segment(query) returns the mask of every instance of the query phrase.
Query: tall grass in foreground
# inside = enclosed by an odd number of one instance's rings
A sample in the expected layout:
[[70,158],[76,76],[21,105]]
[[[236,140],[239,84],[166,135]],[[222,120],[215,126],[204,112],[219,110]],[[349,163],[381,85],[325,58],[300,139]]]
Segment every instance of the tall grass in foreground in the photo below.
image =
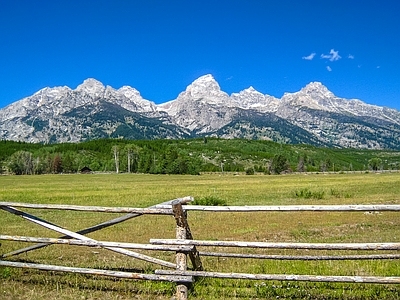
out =
[[[233,205],[347,204],[400,204],[400,174],[330,174],[270,176],[264,175],[244,176],[223,175],[175,176],[114,174],[96,175],[0,176],[0,201],[86,205],[145,207],[176,198],[190,195],[201,201]],[[400,214],[385,212],[377,214],[324,212],[280,213],[219,213],[189,212],[188,219],[195,239],[291,242],[398,242],[400,238]],[[0,299],[162,299],[170,299],[175,290],[175,285],[170,283],[122,280],[66,273],[49,273],[41,271],[0,268]],[[242,280],[200,279],[192,286],[190,299],[283,299],[400,299],[400,285],[269,282]],[[216,258],[202,257],[205,269],[215,271],[255,273],[400,276],[400,265],[398,260],[373,261],[334,261],[312,262]],[[49,247],[12,258],[14,260],[61,265],[131,271],[151,272],[160,267],[118,255],[103,249],[54,245]],[[88,235],[99,240],[147,243],[150,238],[175,238],[175,220],[169,216],[143,216]],[[44,210],[26,210],[49,221],[75,231],[114,218],[116,214],[107,214]],[[0,234],[57,237],[58,235],[0,210]],[[239,250],[253,253],[274,254],[316,254],[316,251]],[[28,245],[20,243],[1,242],[0,254]],[[174,254],[156,253],[157,257],[174,262]],[[216,248],[199,251],[223,251]]]

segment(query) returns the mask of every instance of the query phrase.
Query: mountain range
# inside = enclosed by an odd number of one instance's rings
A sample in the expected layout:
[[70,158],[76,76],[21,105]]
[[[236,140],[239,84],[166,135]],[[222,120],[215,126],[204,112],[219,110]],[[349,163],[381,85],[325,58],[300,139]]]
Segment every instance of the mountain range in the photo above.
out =
[[371,149],[400,149],[400,112],[394,109],[367,104],[359,99],[345,99],[336,96],[321,83],[311,82],[299,91],[294,93],[285,93],[280,99],[260,93],[252,87],[230,95],[221,90],[219,85],[212,75],[204,75],[193,82],[174,100],[158,105],[151,101],[144,99],[136,89],[128,86],[115,89],[91,78],[86,80],[75,89],[64,87],[45,88],[28,97],[15,102],[0,110],[0,139],[7,140],[48,143],[77,142],[101,138],[149,139],[177,139],[210,136],[225,138],[238,138],[271,140],[283,143],[302,143],[329,147]]

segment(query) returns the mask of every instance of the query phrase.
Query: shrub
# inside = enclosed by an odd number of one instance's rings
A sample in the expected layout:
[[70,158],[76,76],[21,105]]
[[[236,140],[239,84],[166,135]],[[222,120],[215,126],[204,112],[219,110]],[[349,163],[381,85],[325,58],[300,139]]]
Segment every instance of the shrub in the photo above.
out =
[[338,190],[332,189],[331,188],[330,193],[331,195],[337,198],[341,198],[342,195],[341,194]]
[[247,169],[246,170],[246,175],[254,175],[255,173],[255,172],[254,168],[249,168]]
[[10,268],[6,267],[5,268],[1,267],[0,270],[1,277],[5,279],[6,278],[12,277],[11,276],[11,272]]
[[323,191],[311,191],[307,188],[305,188],[294,192],[294,196],[298,198],[311,199],[311,198],[316,199],[323,199],[325,192]]
[[211,206],[223,206],[227,205],[226,201],[220,198],[213,196],[207,196],[205,197],[196,199],[190,204],[194,205]]
[[305,188],[298,191],[295,191],[294,194],[297,198],[303,198],[308,199],[312,197],[312,193],[309,189]]

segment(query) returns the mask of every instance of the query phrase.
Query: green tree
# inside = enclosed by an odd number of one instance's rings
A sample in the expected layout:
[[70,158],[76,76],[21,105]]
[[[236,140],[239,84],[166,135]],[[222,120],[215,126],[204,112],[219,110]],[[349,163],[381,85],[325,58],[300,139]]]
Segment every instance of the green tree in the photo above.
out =
[[287,159],[284,155],[280,154],[278,154],[274,156],[271,162],[270,168],[271,172],[276,174],[280,174],[284,171],[285,171],[289,169],[289,164]]
[[74,160],[71,153],[67,152],[63,157],[63,171],[67,173],[73,173],[77,171],[77,169],[78,168],[74,167]]
[[33,174],[33,166],[32,153],[25,151],[21,150],[16,152],[11,155],[8,166],[10,171],[13,173],[17,175],[28,175]]
[[379,158],[373,158],[368,161],[368,163],[369,165],[372,170],[376,171],[380,168],[382,164],[382,160]]
[[158,166],[159,166],[158,172],[170,174],[188,174],[197,175],[200,171],[200,167],[201,163],[199,159],[188,154],[186,151],[179,149],[177,145],[173,144],[168,146],[165,151],[164,155],[159,158]]
[[138,165],[138,172],[145,173],[149,173],[152,165],[152,158],[153,154],[151,150],[146,146],[143,149],[142,153],[139,158]]

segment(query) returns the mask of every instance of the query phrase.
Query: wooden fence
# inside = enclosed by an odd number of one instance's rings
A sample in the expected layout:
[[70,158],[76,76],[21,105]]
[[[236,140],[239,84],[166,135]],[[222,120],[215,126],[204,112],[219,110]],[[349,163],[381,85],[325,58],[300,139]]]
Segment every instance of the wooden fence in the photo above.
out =
[[[291,212],[295,211],[330,212],[363,212],[400,211],[400,205],[317,205],[279,206],[225,206],[219,207],[186,205],[192,200],[191,196],[166,202],[146,208],[106,207],[45,204],[33,204],[10,202],[0,202],[0,208],[5,211],[64,235],[58,238],[0,235],[0,240],[36,243],[35,245],[13,251],[1,255],[0,266],[28,268],[51,271],[71,272],[143,280],[169,281],[177,283],[177,299],[188,299],[188,287],[196,277],[228,278],[235,279],[270,280],[304,281],[319,282],[342,282],[400,284],[400,277],[366,276],[333,276],[311,275],[265,274],[228,273],[208,271],[204,271],[201,256],[285,260],[351,260],[374,259],[399,259],[400,243],[295,243],[273,242],[225,241],[194,240],[188,222],[187,211],[222,212]],[[60,266],[12,261],[6,258],[45,247],[52,244],[63,244],[92,247],[100,247],[137,259],[146,261],[167,268],[157,270],[152,274],[136,273],[95,269]],[[174,215],[176,223],[176,239],[150,239],[150,244],[126,243],[95,240],[84,235],[146,214]],[[126,215],[74,232],[22,211],[16,208],[47,209],[113,213],[126,213]],[[395,253],[388,254],[338,255],[295,255],[273,255],[218,252],[199,252],[197,247],[255,248],[262,249],[299,249],[322,250],[390,250]],[[134,250],[173,251],[177,260],[173,263],[133,251]],[[188,258],[190,259],[192,268],[188,271]]]

